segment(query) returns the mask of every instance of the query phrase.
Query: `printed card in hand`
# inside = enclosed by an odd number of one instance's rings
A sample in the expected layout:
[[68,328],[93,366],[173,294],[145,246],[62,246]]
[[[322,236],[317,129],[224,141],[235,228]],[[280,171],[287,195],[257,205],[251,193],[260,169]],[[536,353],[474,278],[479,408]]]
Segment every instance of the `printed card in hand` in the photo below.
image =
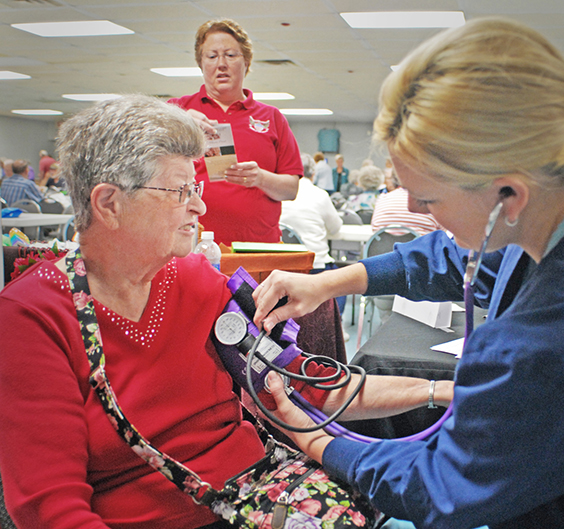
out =
[[230,124],[219,124],[215,126],[216,133],[205,132],[206,140],[205,163],[210,181],[224,180],[224,174],[226,169],[237,162],[231,126]]

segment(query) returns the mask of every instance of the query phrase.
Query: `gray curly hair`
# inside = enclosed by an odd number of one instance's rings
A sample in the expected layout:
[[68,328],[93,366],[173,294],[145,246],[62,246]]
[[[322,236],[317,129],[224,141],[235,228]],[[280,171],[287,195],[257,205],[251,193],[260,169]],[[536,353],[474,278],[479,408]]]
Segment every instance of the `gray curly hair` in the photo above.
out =
[[89,227],[92,217],[90,195],[95,186],[101,183],[111,183],[126,191],[132,193],[155,177],[159,167],[159,162],[163,157],[177,155],[195,159],[203,154],[204,142],[203,133],[186,111],[153,97],[138,95],[127,95],[117,99],[99,103],[78,113],[63,124],[60,129],[57,144],[61,170],[61,177],[65,179],[75,211],[75,228],[80,232]]
[[374,191],[378,189],[384,182],[385,178],[384,172],[378,167],[373,165],[368,165],[361,168],[359,173],[358,180],[358,184],[364,189],[368,191]]
[[301,154],[301,158],[304,170],[304,174],[303,176],[309,179],[313,179],[315,175],[316,171],[316,164],[313,157],[310,154],[305,153]]

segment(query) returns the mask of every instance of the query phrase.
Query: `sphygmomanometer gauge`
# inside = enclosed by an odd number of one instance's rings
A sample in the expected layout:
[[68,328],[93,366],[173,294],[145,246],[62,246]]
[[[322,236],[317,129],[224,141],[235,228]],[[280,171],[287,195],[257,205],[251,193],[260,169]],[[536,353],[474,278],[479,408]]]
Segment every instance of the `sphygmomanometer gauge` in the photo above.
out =
[[243,341],[246,336],[248,331],[247,324],[247,320],[240,313],[232,312],[225,312],[216,320],[215,327],[215,335],[220,342],[225,345],[236,345]]

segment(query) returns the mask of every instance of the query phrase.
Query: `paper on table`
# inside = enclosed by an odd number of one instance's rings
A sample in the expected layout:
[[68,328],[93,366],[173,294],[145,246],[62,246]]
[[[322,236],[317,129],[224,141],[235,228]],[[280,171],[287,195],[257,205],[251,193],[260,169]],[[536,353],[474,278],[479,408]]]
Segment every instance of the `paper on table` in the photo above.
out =
[[210,181],[224,180],[224,174],[226,169],[237,162],[231,126],[230,124],[219,124],[215,126],[216,131],[215,135],[206,131],[205,163]]
[[392,311],[403,315],[421,322],[432,327],[446,330],[451,326],[452,308],[452,302],[444,302],[412,301],[397,295],[396,295],[393,302]]
[[457,339],[432,346],[430,349],[436,351],[450,354],[454,355],[458,358],[460,358],[462,354],[464,343],[464,337]]

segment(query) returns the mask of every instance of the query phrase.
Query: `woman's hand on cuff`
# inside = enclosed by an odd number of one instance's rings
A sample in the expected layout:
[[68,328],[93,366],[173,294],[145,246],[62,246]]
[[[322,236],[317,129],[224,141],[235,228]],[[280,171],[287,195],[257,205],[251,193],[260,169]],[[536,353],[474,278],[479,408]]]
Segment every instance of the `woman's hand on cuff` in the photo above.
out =
[[[272,371],[268,373],[268,384],[271,392],[276,402],[277,409],[274,413],[279,419],[286,423],[299,428],[307,428],[314,425],[313,420],[299,408],[291,402],[286,394],[283,382],[280,376],[276,373]],[[334,438],[327,434],[322,430],[317,430],[313,432],[301,433],[283,430],[300,448],[300,449],[310,457],[321,463],[324,449]]]

